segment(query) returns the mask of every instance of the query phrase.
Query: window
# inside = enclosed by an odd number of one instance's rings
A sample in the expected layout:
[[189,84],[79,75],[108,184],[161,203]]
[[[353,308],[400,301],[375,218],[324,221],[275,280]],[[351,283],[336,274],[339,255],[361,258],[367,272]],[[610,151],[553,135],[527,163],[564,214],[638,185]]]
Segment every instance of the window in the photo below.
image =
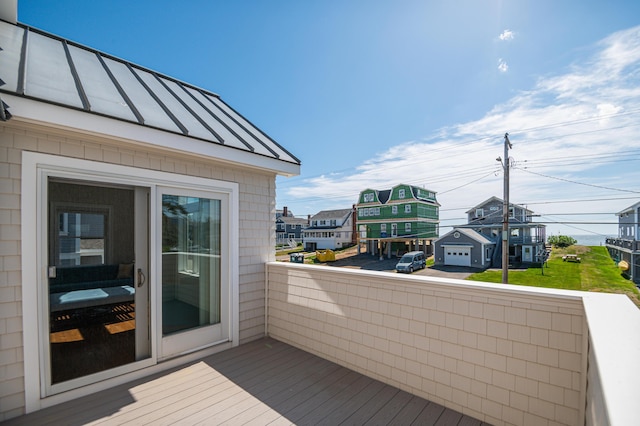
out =
[[365,193],[363,196],[363,201],[366,202],[373,202],[374,200],[374,193]]
[[380,225],[380,229],[381,233],[386,233],[387,229],[387,227],[385,223],[381,224]]
[[53,261],[57,266],[72,266],[94,264],[105,264],[108,260],[105,255],[109,243],[105,231],[110,228],[108,208],[104,208],[102,212],[91,212],[91,210],[82,211],[84,207],[58,206],[56,210],[56,218],[58,222],[58,232],[54,247],[55,253]]
[[475,217],[478,218],[483,217],[484,215],[484,210],[481,208],[477,209],[476,208]]
[[404,212],[407,213],[411,213],[412,207],[410,204],[406,204],[404,207]]
[[405,232],[411,232],[411,223],[409,222],[410,223],[405,223]]
[[398,207],[397,205],[393,205],[392,208],[392,214],[395,215],[398,213]]
[[405,189],[399,189],[398,195],[400,199],[404,199],[405,197]]

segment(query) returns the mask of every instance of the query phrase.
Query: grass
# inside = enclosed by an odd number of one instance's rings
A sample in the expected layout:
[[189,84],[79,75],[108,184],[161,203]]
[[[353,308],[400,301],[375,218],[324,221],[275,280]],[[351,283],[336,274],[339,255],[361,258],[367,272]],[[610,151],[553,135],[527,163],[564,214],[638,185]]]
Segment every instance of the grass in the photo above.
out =
[[276,249],[276,255],[278,256],[283,255],[287,255],[293,253],[303,252],[305,250],[304,249],[300,243],[296,248],[291,248],[287,246],[284,247],[286,248]]
[[[548,261],[543,270],[538,266],[529,268],[525,270],[509,270],[509,284],[539,287],[626,294],[636,305],[640,308],[640,293],[634,283],[624,277],[619,269],[609,255],[605,247],[599,246],[582,246],[574,245],[564,249],[554,248]],[[503,273],[499,270],[490,270],[474,274],[466,279],[477,281],[501,283]],[[581,259],[581,263],[564,262],[561,257],[566,254],[577,254]]]

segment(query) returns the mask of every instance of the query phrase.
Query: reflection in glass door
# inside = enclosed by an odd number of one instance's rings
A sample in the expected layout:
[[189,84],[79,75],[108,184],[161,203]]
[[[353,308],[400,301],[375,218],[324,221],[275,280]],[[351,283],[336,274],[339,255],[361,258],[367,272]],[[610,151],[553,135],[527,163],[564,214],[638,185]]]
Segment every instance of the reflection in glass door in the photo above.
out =
[[220,285],[223,278],[222,257],[222,200],[195,195],[175,195],[171,193],[163,193],[162,199],[162,321],[163,355],[168,356],[213,343],[224,336],[221,325],[225,309],[222,302],[224,287]]
[[48,271],[49,343],[49,383],[54,385],[124,365],[149,356],[149,351],[136,353],[136,344],[141,338],[148,339],[147,321],[137,321],[136,301],[149,296],[146,288],[137,288],[139,278],[144,272],[140,265],[146,265],[147,251],[137,248],[136,236],[146,231],[147,217],[136,219],[135,214],[149,214],[135,207],[145,204],[148,191],[127,187],[105,186],[100,184],[50,178],[48,185],[49,222],[48,227],[49,254]]

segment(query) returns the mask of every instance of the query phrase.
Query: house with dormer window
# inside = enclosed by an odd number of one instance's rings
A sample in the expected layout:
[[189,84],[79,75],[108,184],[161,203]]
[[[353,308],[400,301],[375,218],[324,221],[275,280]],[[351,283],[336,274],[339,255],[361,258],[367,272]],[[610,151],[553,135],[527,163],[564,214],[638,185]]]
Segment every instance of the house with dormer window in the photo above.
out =
[[324,249],[329,249],[334,250],[348,247],[355,244],[354,219],[354,209],[338,209],[336,210],[324,210],[312,216],[309,220],[309,224],[303,231],[303,243],[306,251],[312,251]]
[[[436,254],[434,258],[435,264],[469,266],[481,268],[494,267],[501,267],[502,258],[503,202],[499,197],[492,197],[467,211],[467,224],[456,226],[454,230],[439,239],[436,243]],[[509,263],[514,264],[539,262],[545,254],[546,225],[532,222],[533,212],[525,207],[510,203],[509,208],[508,234],[509,244]],[[467,233],[459,233],[460,229],[472,230],[478,234],[478,238],[472,238],[460,246],[459,236],[470,237]],[[456,247],[456,250],[447,250],[446,247]]]
[[368,253],[389,257],[413,250],[422,250],[427,254],[431,253],[431,240],[438,237],[439,219],[439,210],[440,204],[436,201],[436,192],[420,187],[402,184],[386,190],[366,189],[360,193],[357,207],[357,222],[359,249],[365,248]]

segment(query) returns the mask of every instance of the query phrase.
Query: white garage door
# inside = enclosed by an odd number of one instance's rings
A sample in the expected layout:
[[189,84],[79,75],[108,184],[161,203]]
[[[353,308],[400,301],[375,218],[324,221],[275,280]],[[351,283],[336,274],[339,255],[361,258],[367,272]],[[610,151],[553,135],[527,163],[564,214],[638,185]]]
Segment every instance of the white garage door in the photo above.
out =
[[444,246],[444,261],[445,265],[466,266],[471,266],[471,254],[470,256],[471,247],[453,246]]

